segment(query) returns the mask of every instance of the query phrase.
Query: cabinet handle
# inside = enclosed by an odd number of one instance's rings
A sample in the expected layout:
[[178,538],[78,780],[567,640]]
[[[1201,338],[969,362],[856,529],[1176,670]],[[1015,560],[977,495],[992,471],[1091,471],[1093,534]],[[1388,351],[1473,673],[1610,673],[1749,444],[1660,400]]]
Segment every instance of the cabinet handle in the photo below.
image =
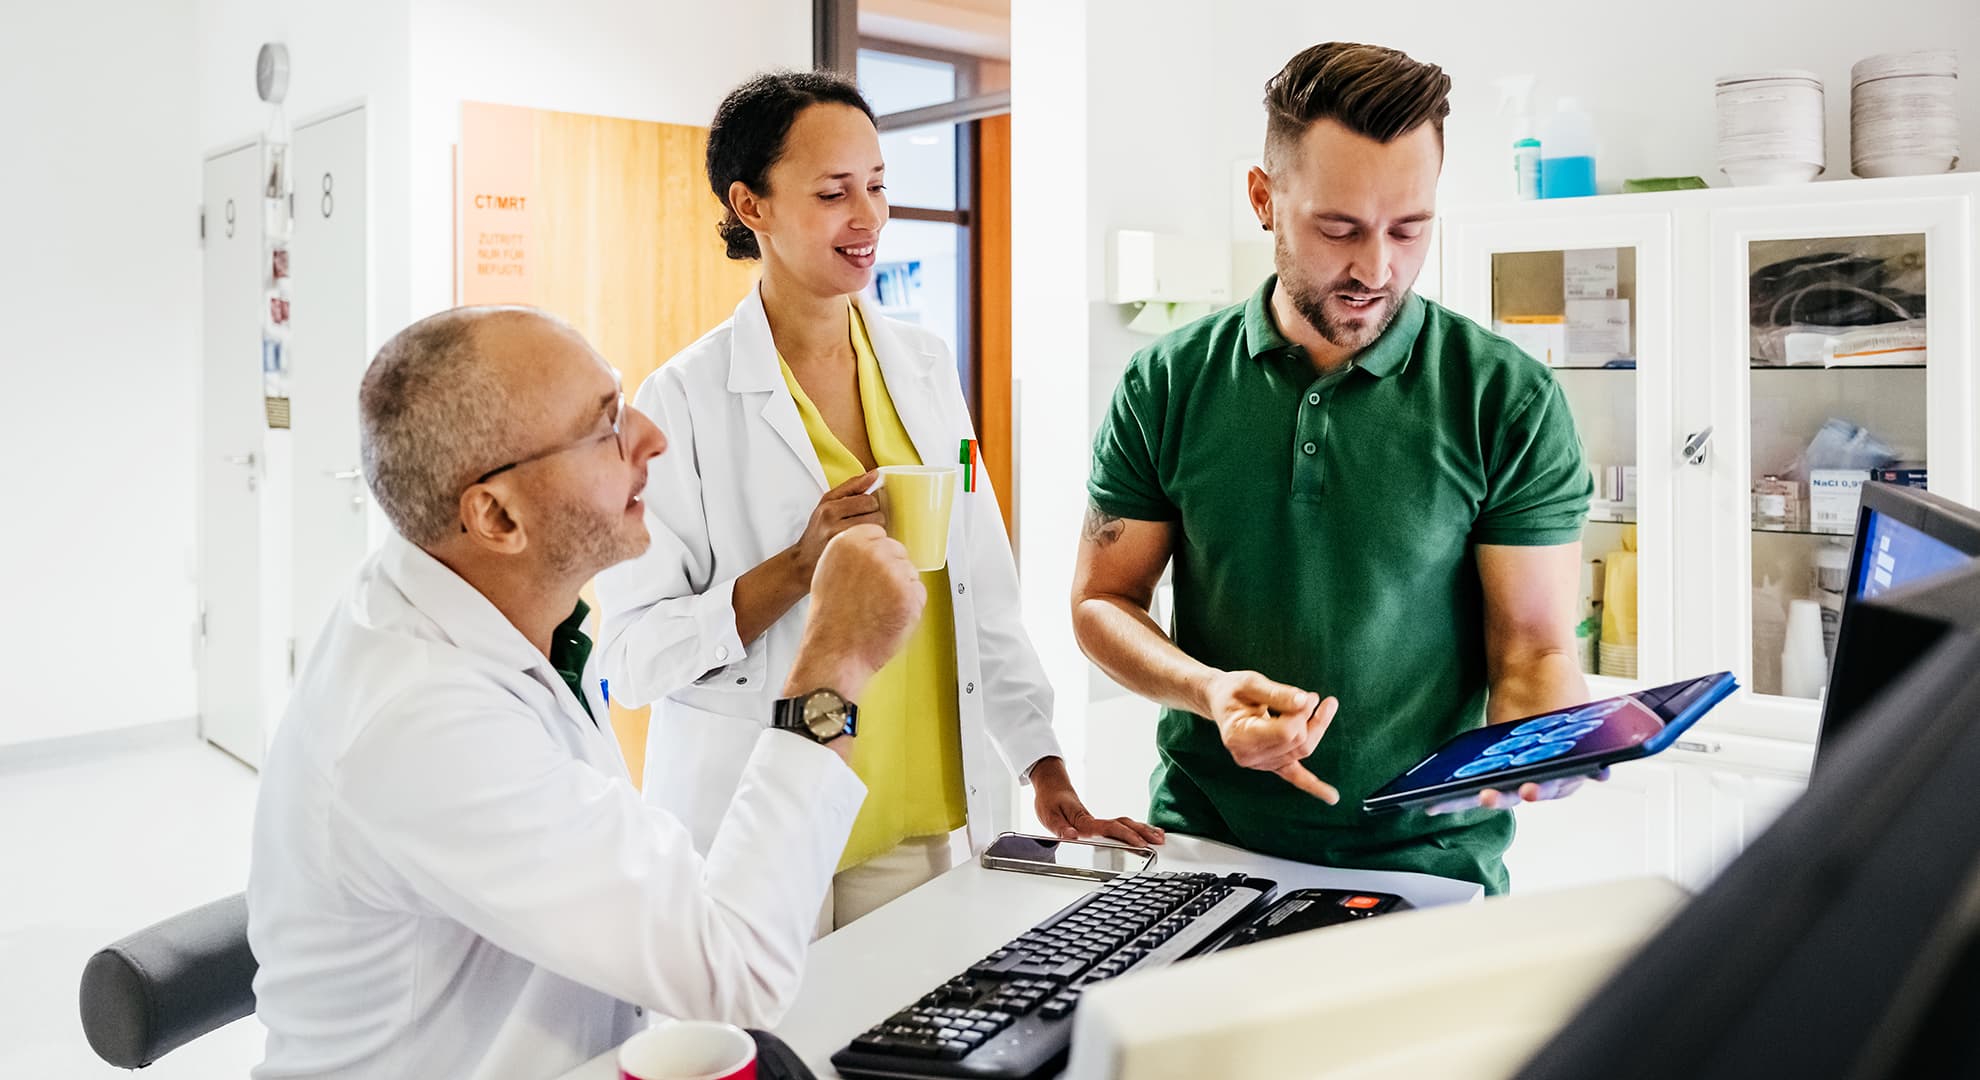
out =
[[1715,429],[1711,426],[1688,435],[1683,446],[1683,453],[1686,463],[1693,465],[1702,465],[1708,455],[1709,445]]
[[1674,742],[1675,748],[1696,753],[1711,754],[1720,752],[1723,745],[1715,741],[1695,740],[1681,740]]
[[326,471],[322,474],[328,478],[336,480],[355,480],[361,478],[362,474],[357,468],[348,470]]
[[255,466],[256,460],[256,456],[252,453],[240,455],[226,455],[223,459],[226,463],[251,467]]

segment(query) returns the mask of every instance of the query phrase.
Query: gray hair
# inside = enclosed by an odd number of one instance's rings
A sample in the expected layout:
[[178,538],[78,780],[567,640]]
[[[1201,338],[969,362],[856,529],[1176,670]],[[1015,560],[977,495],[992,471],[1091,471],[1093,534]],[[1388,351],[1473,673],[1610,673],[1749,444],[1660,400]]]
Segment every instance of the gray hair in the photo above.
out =
[[477,349],[476,328],[494,315],[541,315],[528,308],[453,308],[414,323],[385,343],[369,366],[359,389],[361,455],[365,478],[378,503],[403,537],[422,547],[432,546],[459,529],[459,497],[476,477],[513,457],[513,397]]

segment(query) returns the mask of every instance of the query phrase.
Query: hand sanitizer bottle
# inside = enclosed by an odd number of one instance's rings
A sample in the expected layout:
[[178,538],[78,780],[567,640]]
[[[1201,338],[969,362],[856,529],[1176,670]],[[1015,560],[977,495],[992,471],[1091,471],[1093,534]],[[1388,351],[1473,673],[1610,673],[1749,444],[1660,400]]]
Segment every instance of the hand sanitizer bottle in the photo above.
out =
[[1536,199],[1541,197],[1541,172],[1542,144],[1536,136],[1531,105],[1531,94],[1534,78],[1530,75],[1508,77],[1497,80],[1500,93],[1500,114],[1507,118],[1512,141],[1514,184],[1515,193],[1519,199]]

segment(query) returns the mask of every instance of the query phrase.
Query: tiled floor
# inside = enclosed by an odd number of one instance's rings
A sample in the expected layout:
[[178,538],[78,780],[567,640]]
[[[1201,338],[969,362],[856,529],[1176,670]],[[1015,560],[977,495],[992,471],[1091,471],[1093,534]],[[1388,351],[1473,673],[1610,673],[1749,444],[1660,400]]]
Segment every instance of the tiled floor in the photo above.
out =
[[[188,737],[120,751],[18,765],[0,755],[0,1077],[76,1080],[134,1075],[102,1063],[88,1048],[77,1017],[77,986],[83,963],[94,950],[153,921],[244,888],[256,774],[218,751]],[[138,1075],[147,1080],[242,1077],[261,1057],[262,1031],[251,1016],[183,1048]]]

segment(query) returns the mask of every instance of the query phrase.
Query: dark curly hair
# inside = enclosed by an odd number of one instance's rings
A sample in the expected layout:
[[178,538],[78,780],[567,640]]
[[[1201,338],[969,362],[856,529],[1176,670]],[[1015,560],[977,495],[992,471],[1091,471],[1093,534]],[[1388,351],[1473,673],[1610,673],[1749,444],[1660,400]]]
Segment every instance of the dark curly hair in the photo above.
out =
[[752,260],[762,257],[755,234],[739,219],[727,195],[733,183],[740,180],[753,192],[768,193],[768,171],[781,158],[789,131],[800,112],[815,104],[836,104],[854,107],[873,120],[873,111],[853,82],[841,75],[822,71],[775,71],[757,75],[730,92],[719,107],[709,129],[706,154],[706,170],[711,189],[727,211],[718,227],[731,260]]

